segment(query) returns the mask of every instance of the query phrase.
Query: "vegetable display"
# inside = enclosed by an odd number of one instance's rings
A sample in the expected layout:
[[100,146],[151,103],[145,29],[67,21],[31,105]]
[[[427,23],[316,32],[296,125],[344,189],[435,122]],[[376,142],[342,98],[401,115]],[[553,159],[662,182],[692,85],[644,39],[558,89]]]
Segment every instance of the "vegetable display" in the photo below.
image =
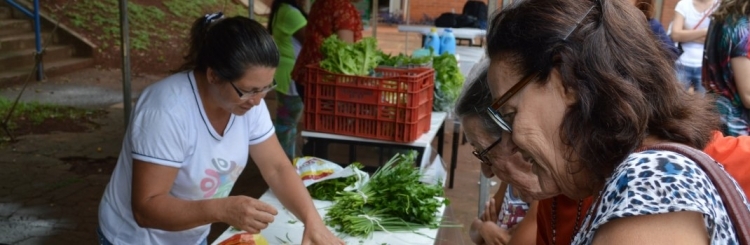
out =
[[[333,201],[335,195],[339,192],[343,191],[346,187],[351,185],[355,183],[358,179],[357,175],[353,175],[348,177],[342,178],[336,178],[323,181],[315,183],[307,187],[307,191],[308,190],[312,198],[320,200]],[[356,162],[351,164],[360,170],[363,166]]]
[[432,57],[426,56],[416,58],[400,53],[395,56],[391,56],[387,54],[381,52],[382,60],[379,65],[385,66],[400,67],[420,66],[427,65],[431,64],[432,60]]
[[440,226],[440,221],[436,214],[441,206],[448,203],[447,199],[442,199],[444,193],[442,184],[434,185],[428,185],[420,182],[421,174],[414,166],[417,153],[413,151],[408,154],[397,154],[382,167],[376,171],[367,183],[360,190],[339,192],[334,199],[335,203],[328,211],[326,218],[327,224],[346,234],[353,236],[368,237],[375,231],[415,231],[421,228],[436,228]]
[[433,60],[433,68],[435,71],[435,89],[433,101],[433,111],[450,111],[458,97],[463,86],[464,77],[458,66],[458,62],[455,56],[447,53],[437,56]]
[[457,59],[452,55],[447,53],[437,56],[424,56],[416,58],[402,54],[396,56],[392,56],[381,53],[382,59],[380,65],[398,67],[407,67],[431,65],[435,72],[435,86],[433,100],[433,111],[450,111],[458,97],[463,86],[464,77],[459,68]]
[[364,38],[353,44],[346,43],[339,39],[336,35],[332,35],[324,40],[320,49],[324,57],[319,66],[329,72],[341,74],[364,76],[368,75],[380,62],[382,58],[381,53],[378,48],[376,39],[370,37]]

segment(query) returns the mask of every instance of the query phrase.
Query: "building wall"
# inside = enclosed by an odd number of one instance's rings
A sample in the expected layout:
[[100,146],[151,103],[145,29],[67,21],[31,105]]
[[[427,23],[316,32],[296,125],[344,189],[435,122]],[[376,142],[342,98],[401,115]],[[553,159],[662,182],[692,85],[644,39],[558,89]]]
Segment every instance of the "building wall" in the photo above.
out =
[[425,14],[431,18],[435,19],[443,13],[450,12],[454,9],[456,13],[461,13],[466,0],[409,0],[409,6],[408,10],[410,15],[409,18],[411,22],[418,22],[423,19]]
[[662,8],[662,15],[660,19],[660,21],[666,30],[673,19],[674,17],[674,10],[676,5],[679,0],[664,0],[664,4]]

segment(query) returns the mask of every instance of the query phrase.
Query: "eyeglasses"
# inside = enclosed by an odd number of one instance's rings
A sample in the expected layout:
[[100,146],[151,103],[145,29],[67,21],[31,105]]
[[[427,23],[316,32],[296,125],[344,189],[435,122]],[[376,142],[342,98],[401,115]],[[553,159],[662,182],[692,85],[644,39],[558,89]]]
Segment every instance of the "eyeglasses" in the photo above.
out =
[[516,94],[528,84],[536,77],[537,77],[538,73],[532,73],[521,79],[521,81],[513,86],[513,87],[494,102],[491,106],[487,108],[487,112],[496,124],[509,133],[512,133],[512,129],[511,124],[507,123],[503,118],[503,115],[499,111],[502,106],[514,95]]
[[234,89],[235,90],[242,101],[248,100],[257,96],[258,95],[267,93],[274,89],[277,85],[276,80],[274,79],[271,85],[268,86],[263,88],[247,92],[243,92],[236,87],[233,82],[229,82],[229,83]]
[[482,164],[490,165],[490,162],[486,155],[492,148],[501,142],[502,138],[498,138],[498,139],[484,150],[480,152],[477,152],[475,149],[472,153],[473,155],[479,159]]

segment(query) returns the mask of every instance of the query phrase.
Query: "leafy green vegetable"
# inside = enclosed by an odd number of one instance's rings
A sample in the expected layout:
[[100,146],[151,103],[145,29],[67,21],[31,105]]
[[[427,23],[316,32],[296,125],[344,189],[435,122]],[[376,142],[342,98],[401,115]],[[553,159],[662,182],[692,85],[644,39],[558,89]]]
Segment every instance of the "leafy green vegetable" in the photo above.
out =
[[460,93],[464,81],[464,77],[458,66],[458,62],[455,56],[447,53],[437,56],[424,56],[416,58],[402,54],[396,56],[392,56],[380,53],[384,57],[380,65],[399,67],[406,67],[418,65],[430,64],[435,71],[435,86],[433,104],[433,111],[447,111],[451,110]]
[[321,68],[333,73],[350,75],[367,76],[379,63],[382,58],[381,53],[377,47],[377,40],[370,37],[365,38],[353,44],[346,43],[339,39],[336,35],[332,35],[324,40],[321,46],[321,52],[324,58],[320,64]]
[[464,77],[458,66],[458,62],[454,55],[446,53],[435,57],[433,61],[433,67],[435,70],[435,90],[433,102],[433,111],[447,111],[451,110],[460,93],[464,81]]
[[385,54],[381,52],[382,60],[380,64],[384,66],[401,67],[418,66],[427,65],[431,64],[432,60],[432,56],[425,56],[416,58],[400,53],[395,56],[390,56],[389,54]]
[[374,231],[414,231],[420,228],[435,228],[440,226],[440,221],[436,215],[439,208],[444,204],[448,203],[447,199],[437,199],[445,194],[441,185],[429,185],[419,182],[421,174],[414,166],[417,154],[414,150],[407,154],[398,154],[382,167],[376,171],[367,183],[360,190],[339,192],[335,199],[335,204],[331,207],[326,216],[326,222],[341,232],[354,236],[368,237]]
[[[351,185],[355,183],[358,179],[356,175],[354,175],[344,178],[336,178],[323,181],[315,183],[307,187],[307,189],[310,194],[312,198],[319,200],[333,201],[336,193],[343,191],[346,187]],[[360,163],[356,162],[351,164],[360,170],[363,167]]]

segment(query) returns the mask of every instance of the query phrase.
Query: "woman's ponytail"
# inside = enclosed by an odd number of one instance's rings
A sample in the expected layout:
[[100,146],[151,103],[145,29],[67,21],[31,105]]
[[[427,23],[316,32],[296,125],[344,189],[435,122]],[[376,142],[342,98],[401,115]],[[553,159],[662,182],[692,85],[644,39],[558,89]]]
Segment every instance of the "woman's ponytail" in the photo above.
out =
[[205,42],[206,33],[208,32],[209,27],[219,20],[223,18],[224,16],[222,12],[215,12],[217,13],[207,14],[195,20],[192,26],[190,31],[188,52],[183,58],[184,62],[178,69],[178,71],[190,70],[194,69],[198,66],[197,61],[198,53],[202,48]]

